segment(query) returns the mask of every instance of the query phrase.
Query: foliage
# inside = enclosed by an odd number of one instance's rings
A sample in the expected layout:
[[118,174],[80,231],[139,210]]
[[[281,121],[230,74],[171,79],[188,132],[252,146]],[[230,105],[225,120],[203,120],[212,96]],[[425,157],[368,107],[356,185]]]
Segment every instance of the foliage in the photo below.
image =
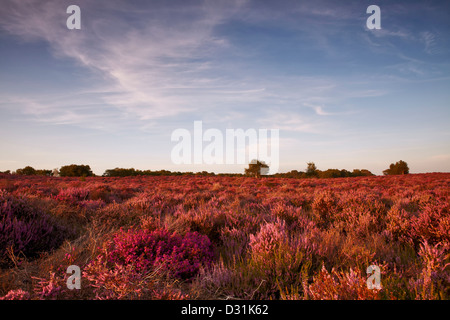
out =
[[172,276],[183,279],[190,279],[197,274],[201,266],[210,266],[213,258],[213,254],[211,244],[208,238],[195,232],[187,234],[183,236],[164,230],[147,231],[143,230],[133,230],[125,232],[121,229],[115,236],[113,241],[107,250],[107,262],[116,265],[132,265],[137,272],[145,272],[157,267],[165,268]]
[[31,166],[27,166],[21,169],[17,169],[16,171],[16,174],[23,175],[34,175],[36,174],[36,170],[32,167]]
[[[140,176],[165,176],[172,175],[176,176],[183,175],[194,175],[194,172],[173,172],[166,170],[158,170],[154,171],[150,170],[142,170],[131,168],[117,168],[113,169],[107,169],[102,176],[107,177],[117,177]],[[216,175],[213,173],[211,173],[204,171],[197,173],[197,175]]]
[[37,170],[30,166],[26,166],[25,168],[19,169],[16,170],[16,174],[21,175],[34,175],[47,176],[51,176],[53,175],[52,170],[40,169]]
[[351,268],[348,272],[338,272],[333,268],[330,274],[324,267],[314,278],[312,284],[308,285],[304,284],[305,298],[313,300],[370,300],[379,299],[379,293],[380,289],[368,289],[366,282],[366,278],[362,276],[360,272],[356,271]]
[[[241,176],[211,176],[204,174],[88,178],[81,182],[80,178],[11,175],[0,174],[0,253],[3,264],[0,270],[0,297],[6,299],[338,299],[450,299],[450,213],[449,192],[450,173],[339,177],[331,179],[287,179],[272,177],[257,179]],[[82,271],[82,290],[68,290],[65,283],[68,276],[65,272],[69,265],[79,265]],[[371,264],[381,268],[381,290],[368,289],[366,269]],[[78,231],[77,238],[71,236],[71,227]]]
[[0,267],[13,264],[12,258],[20,254],[28,258],[34,258],[40,253],[58,247],[67,236],[69,231],[68,229],[53,222],[50,216],[41,210],[33,207],[28,203],[26,199],[17,198],[5,192],[0,190]]
[[245,169],[245,174],[246,176],[259,177],[262,175],[266,175],[268,171],[269,166],[263,161],[256,160],[252,160],[249,164],[249,167]]
[[408,174],[409,172],[409,168],[406,162],[402,160],[401,160],[395,163],[391,163],[389,168],[383,171],[383,174],[386,175],[399,175]]
[[310,162],[308,163],[307,164],[307,168],[305,173],[307,177],[317,177],[319,174],[319,172],[314,162]]
[[94,176],[94,175],[89,165],[80,165],[72,164],[70,165],[62,166],[59,171],[59,175],[62,177],[85,177]]

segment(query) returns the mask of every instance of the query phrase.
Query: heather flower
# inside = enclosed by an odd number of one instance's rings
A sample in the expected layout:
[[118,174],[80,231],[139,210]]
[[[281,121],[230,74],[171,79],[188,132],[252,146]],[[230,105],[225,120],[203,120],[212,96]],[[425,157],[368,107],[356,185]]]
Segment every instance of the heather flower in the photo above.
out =
[[281,245],[287,241],[287,234],[284,220],[278,220],[273,223],[267,223],[261,227],[261,229],[256,236],[254,235],[250,235],[250,243],[249,243],[253,257],[257,258],[258,257],[264,258],[267,255],[275,252]]
[[40,210],[29,205],[26,199],[16,198],[6,193],[0,194],[0,265],[10,265],[10,254],[15,256],[22,254],[29,258],[34,258],[41,252],[47,251],[58,247],[68,235],[69,230],[51,221],[50,216]]
[[398,204],[395,204],[387,213],[386,217],[385,228],[382,233],[391,241],[398,241],[402,243],[410,243],[411,241],[410,232],[412,215],[410,214]]
[[132,230],[125,232],[121,230],[116,235],[113,241],[107,251],[107,256],[108,262],[112,265],[133,265],[133,268],[139,272],[144,272],[150,270],[155,267],[161,267],[168,272],[172,276],[184,279],[189,279],[196,275],[199,270],[202,266],[209,266],[213,258],[213,252],[210,240],[206,236],[198,234],[197,232],[190,232],[183,236],[164,230],[156,230],[152,231],[144,230]]
[[77,204],[81,201],[88,200],[89,194],[90,193],[89,189],[81,188],[68,188],[66,189],[62,189],[56,197],[57,200],[66,202],[72,204]]
[[134,268],[132,264],[127,265],[115,264],[113,268],[108,265],[103,256],[99,256],[84,268],[83,273],[83,277],[88,281],[90,288],[92,288],[96,299],[102,300],[117,299],[137,299],[141,298],[147,288],[146,275],[145,273],[139,272]]
[[302,215],[302,207],[294,207],[290,205],[287,205],[283,203],[278,203],[271,207],[271,212],[274,216],[284,220],[290,230],[294,230],[295,228],[299,226],[299,219],[305,215]]
[[0,300],[28,300],[32,297],[30,295],[27,291],[23,291],[22,289],[18,289],[14,290],[10,290],[5,296],[1,297],[0,296]]
[[224,254],[226,258],[240,257],[244,255],[249,241],[249,237],[246,231],[241,228],[231,227],[226,227],[221,230],[221,240]]
[[421,259],[422,268],[421,272],[416,280],[410,280],[410,286],[412,290],[416,292],[416,299],[423,299],[427,300],[434,299],[448,299],[450,296],[450,245],[447,243],[438,243],[432,247],[426,240],[420,245],[420,249],[418,254]]
[[[235,177],[166,176],[80,179],[12,175],[0,176],[0,198],[0,267],[5,268],[15,265],[20,269],[48,275],[31,283],[32,288],[10,288],[11,284],[29,281],[28,272],[18,272],[14,269],[2,271],[15,276],[6,278],[4,298],[57,299],[83,298],[112,299],[172,299],[199,298],[282,299],[448,299],[450,284],[449,246],[450,240],[449,174],[323,179],[255,179]],[[383,263],[382,289],[379,293],[367,290],[365,268],[374,262]],[[83,271],[82,290],[66,290],[67,265],[79,265]],[[67,245],[66,250],[54,250],[70,235],[59,221],[81,232],[80,237]],[[222,258],[218,262],[213,252]],[[31,260],[41,256],[42,260]]]
[[55,300],[67,290],[61,284],[62,280],[58,278],[54,272],[50,272],[50,279],[33,278],[39,280],[37,284],[34,288],[34,291],[38,298],[42,300],[48,300],[46,299]]
[[263,225],[256,236],[250,235],[250,245],[251,255],[249,263],[249,267],[258,272],[267,283],[266,286],[269,294],[271,295],[278,291],[279,286],[285,287],[287,285],[299,285],[302,279],[305,275],[311,264],[311,258],[309,250],[303,246],[302,242],[298,239],[290,237],[287,232],[285,224],[283,220],[277,220],[274,222]]
[[99,199],[100,200],[84,200],[79,202],[79,206],[82,208],[84,208],[91,211],[95,211],[105,206],[105,202],[104,201]]
[[435,244],[441,242],[450,242],[450,206],[449,202],[435,201],[423,206],[418,216],[412,220],[410,233],[413,240],[417,243],[424,239],[431,244]]
[[183,210],[177,210],[175,214],[177,218],[178,223],[185,226],[187,230],[194,231],[198,232],[207,236],[212,241],[216,243],[220,240],[220,231],[224,226],[227,220],[227,216],[226,212],[215,207],[210,207],[209,204],[207,205],[198,206],[196,209],[191,209],[186,212]]
[[319,191],[315,196],[313,201],[311,205],[312,209],[313,216],[318,226],[324,228],[328,227],[335,219],[335,214],[339,209],[338,202],[335,198],[334,194],[328,191]]
[[362,276],[360,272],[356,271],[351,268],[348,272],[338,272],[333,268],[330,274],[323,266],[321,271],[313,278],[313,283],[309,285],[305,282],[303,284],[305,299],[318,300],[368,300],[379,299],[379,295],[380,289],[368,289],[366,281],[366,277]]
[[152,196],[147,193],[143,192],[138,194],[132,198],[128,200],[127,201],[126,203],[129,207],[138,209],[143,211],[148,209],[152,207],[153,203],[151,197]]

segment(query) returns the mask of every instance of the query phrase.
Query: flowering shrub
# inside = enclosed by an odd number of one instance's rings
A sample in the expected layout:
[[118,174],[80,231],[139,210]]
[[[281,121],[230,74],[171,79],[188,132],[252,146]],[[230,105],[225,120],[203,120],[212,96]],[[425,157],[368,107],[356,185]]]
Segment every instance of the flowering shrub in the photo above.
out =
[[198,232],[207,236],[211,240],[217,243],[220,238],[220,231],[225,225],[227,217],[226,212],[223,211],[209,205],[203,205],[196,208],[185,211],[178,211],[175,213],[180,223],[185,226],[187,230]]
[[63,201],[72,204],[78,204],[78,202],[82,201],[87,200],[89,195],[89,191],[88,189],[80,188],[69,188],[65,189],[62,189],[56,197],[56,200]]
[[18,289],[16,290],[12,290],[8,292],[5,296],[1,297],[0,296],[0,300],[29,300],[30,298],[30,294],[26,291],[21,290],[23,289]]
[[304,216],[304,212],[302,211],[302,207],[296,207],[280,203],[276,203],[271,209],[271,212],[274,216],[284,220],[288,228],[292,230],[303,227],[302,223],[305,221],[300,221]]
[[50,272],[50,275],[49,279],[45,279],[35,278],[38,282],[34,288],[34,292],[37,297],[42,300],[55,300],[60,296],[68,289],[62,286],[62,281],[58,278],[54,272]]
[[250,235],[249,247],[251,254],[244,268],[251,277],[257,277],[253,281],[260,279],[259,281],[264,280],[264,285],[259,288],[259,293],[266,297],[273,297],[277,295],[279,291],[279,286],[283,287],[289,284],[294,285],[300,285],[311,264],[311,253],[304,247],[299,239],[291,238],[288,234],[286,224],[283,220],[278,219],[274,221],[264,224],[256,235]]
[[[449,299],[450,245],[450,173],[395,176],[322,179],[288,179],[269,177],[260,178],[209,176],[90,177],[85,179],[8,175],[0,176],[0,207],[0,295],[5,299],[215,299],[219,298],[270,299]],[[381,278],[382,290],[378,292],[367,290],[365,269],[369,264],[378,264],[383,271]],[[82,271],[82,290],[67,290],[65,283],[67,265],[79,265]],[[77,238],[70,239],[69,227],[77,231]]]
[[102,256],[101,256],[87,266],[83,272],[83,276],[90,282],[90,286],[94,288],[95,298],[100,300],[111,299],[139,299],[145,292],[145,286],[140,285],[145,282],[145,274],[136,271],[131,264],[127,265],[115,264],[114,268],[110,268]]
[[241,257],[245,255],[249,240],[249,237],[246,231],[242,229],[234,227],[224,227],[221,231],[222,252],[223,252],[225,257],[232,259],[239,257]]
[[164,230],[147,231],[139,230],[133,230],[125,232],[121,230],[116,235],[108,250],[107,261],[113,265],[132,265],[137,272],[144,272],[150,270],[155,267],[161,267],[169,272],[172,276],[184,279],[189,279],[195,276],[201,267],[210,265],[213,258],[213,253],[211,244],[208,238],[195,232],[187,234],[183,236]]
[[420,255],[421,261],[422,269],[416,280],[410,279],[410,288],[416,293],[416,299],[423,299],[427,300],[434,299],[450,299],[450,247],[448,243],[438,243],[432,247],[426,240],[420,246],[419,257]]
[[93,188],[89,190],[89,199],[94,201],[99,200],[104,201],[102,202],[109,203],[113,201],[113,200],[117,200],[117,197],[114,196],[113,191],[109,186],[102,185],[98,185]]
[[34,258],[41,252],[50,250],[59,246],[66,237],[68,232],[67,228],[65,228],[51,221],[50,216],[28,204],[26,199],[17,198],[3,191],[0,191],[0,265],[10,265],[11,263],[9,256],[22,254],[29,258]]
[[277,220],[275,223],[267,223],[261,227],[261,229],[256,236],[254,235],[250,235],[250,245],[252,256],[255,260],[261,260],[263,263],[267,256],[273,254],[282,246],[288,241],[284,221]]
[[312,209],[313,216],[318,226],[326,228],[330,223],[332,223],[335,217],[334,213],[338,211],[337,201],[332,193],[328,191],[321,191],[316,194],[314,199],[311,205]]
[[170,285],[161,287],[157,284],[158,270],[154,271],[148,271],[137,270],[133,264],[123,265],[116,262],[113,266],[105,260],[105,256],[100,256],[86,266],[83,272],[83,277],[89,282],[89,288],[93,289],[94,298],[99,300],[122,299],[133,299],[178,300],[187,299],[188,295],[181,293],[181,291],[173,288]]
[[435,244],[443,241],[449,244],[450,240],[450,204],[447,198],[447,202],[439,201],[431,202],[424,206],[417,217],[412,222],[411,237],[417,245],[423,239],[432,244]]
[[121,203],[117,203],[113,202],[105,206],[101,206],[95,213],[95,214],[92,218],[93,222],[97,223],[99,225],[104,228],[114,229],[118,229],[125,226],[132,226],[140,221],[141,214],[137,211],[130,208],[125,204]]
[[272,292],[276,291],[276,286],[269,284],[264,278],[260,271],[249,266],[246,262],[236,258],[228,267],[222,260],[215,264],[208,270],[201,269],[195,285],[208,292],[214,292],[216,297],[227,299],[269,299]]
[[387,214],[386,229],[386,234],[388,234],[391,241],[395,241],[408,242],[410,239],[409,235],[410,229],[411,220],[412,216],[405,210],[398,205],[395,205],[389,210]]
[[80,207],[85,208],[88,210],[95,211],[105,206],[105,202],[102,200],[84,200],[79,202]]

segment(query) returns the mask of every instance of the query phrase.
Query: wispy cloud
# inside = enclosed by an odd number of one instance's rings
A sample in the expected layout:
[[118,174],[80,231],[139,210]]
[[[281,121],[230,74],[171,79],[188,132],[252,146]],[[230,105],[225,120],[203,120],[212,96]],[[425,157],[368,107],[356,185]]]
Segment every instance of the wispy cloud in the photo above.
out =
[[[154,19],[141,20],[138,29],[120,16],[114,15],[115,11],[128,12],[132,11],[133,7],[124,2],[109,2],[93,21],[85,17],[84,12],[89,18],[89,12],[102,7],[98,4],[94,7],[89,3],[82,3],[82,31],[68,31],[62,23],[66,18],[64,3],[60,1],[28,1],[20,2],[8,1],[1,15],[1,27],[11,33],[17,35],[26,40],[44,40],[49,44],[56,56],[72,58],[76,62],[85,67],[100,71],[108,81],[112,93],[101,97],[106,104],[120,109],[142,120],[153,119],[201,109],[200,90],[204,96],[227,94],[244,95],[256,89],[251,86],[245,88],[232,86],[229,81],[213,74],[216,68],[211,62],[216,53],[227,46],[226,40],[217,38],[212,32],[214,27],[239,7],[239,2],[227,2],[227,8],[222,4],[197,6],[190,8],[173,9],[155,8],[151,14]],[[37,116],[52,108],[39,106],[37,102],[26,102],[25,112],[32,112]],[[71,112],[66,110],[67,117],[76,122],[77,117],[72,117]],[[185,16],[190,16],[189,22],[185,24],[176,21],[186,21]],[[54,119],[61,122],[61,115],[57,115]]]
[[424,45],[424,50],[427,54],[434,55],[442,53],[442,51],[438,44],[438,37],[436,34],[429,31],[420,32],[419,39],[423,41]]
[[332,114],[334,113],[327,112],[323,110],[323,106],[311,104],[312,103],[303,103],[303,105],[304,105],[311,108],[315,111],[317,115],[324,116],[334,115]]
[[277,129],[283,132],[291,132],[314,133],[324,133],[324,134],[328,131],[320,121],[314,120],[310,117],[304,116],[294,112],[283,112],[269,111],[265,113],[265,116],[259,119],[258,122],[262,128]]
[[[273,18],[271,6],[254,9],[255,3],[239,1],[196,2],[192,5],[176,6],[164,6],[154,3],[138,10],[130,3],[122,1],[79,2],[82,12],[82,30],[67,30],[65,25],[67,1],[50,0],[46,1],[28,0],[20,2],[9,0],[0,14],[1,27],[11,33],[27,40],[45,41],[49,44],[54,55],[65,58],[69,57],[78,64],[101,74],[103,78],[95,96],[79,92],[64,100],[56,97],[30,97],[21,101],[24,112],[44,121],[65,124],[81,123],[96,126],[102,116],[108,120],[119,117],[135,118],[142,127],[148,127],[153,120],[184,115],[215,115],[226,120],[228,112],[236,108],[243,117],[251,118],[256,104],[287,108],[290,113],[297,105],[312,108],[317,116],[335,115],[323,106],[346,94],[365,97],[377,95],[377,90],[349,90],[337,84],[338,80],[319,76],[279,76],[274,74],[267,78],[260,78],[257,71],[247,66],[245,70],[221,59],[227,54],[231,56],[239,51],[225,35],[215,32],[216,28],[230,19],[252,19],[260,24]],[[285,27],[299,30],[298,15],[307,17],[312,24],[307,28],[316,30],[314,43],[330,56],[335,47],[330,44],[335,29],[320,27],[317,16],[338,24],[351,18],[348,7],[332,7],[328,1],[320,4],[289,2],[293,10],[286,11],[285,5],[278,11],[278,21],[291,20]],[[295,129],[310,127],[297,121]],[[93,106],[97,107],[89,111],[82,106]]]

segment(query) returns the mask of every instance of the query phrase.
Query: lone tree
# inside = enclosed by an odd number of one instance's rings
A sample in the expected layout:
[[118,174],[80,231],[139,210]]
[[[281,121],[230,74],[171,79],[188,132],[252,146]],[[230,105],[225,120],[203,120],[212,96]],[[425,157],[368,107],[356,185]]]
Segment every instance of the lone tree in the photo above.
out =
[[25,168],[19,169],[16,170],[16,174],[21,175],[35,175],[46,176],[50,176],[52,175],[52,171],[51,170],[41,169],[34,169],[34,168],[30,166],[26,166]]
[[249,166],[246,170],[245,168],[245,175],[250,176],[258,177],[258,179],[261,175],[265,175],[268,174],[268,170],[269,166],[263,161],[256,160],[252,160],[249,164]]
[[383,174],[386,175],[398,175],[409,174],[409,168],[406,162],[402,160],[399,161],[395,163],[396,164],[391,163],[389,168],[383,171]]
[[80,165],[70,164],[72,165],[67,165],[60,168],[59,173],[60,177],[83,177],[94,176],[94,175],[89,165]]
[[319,171],[316,166],[314,162],[311,162],[307,163],[307,168],[305,173],[307,177],[318,177],[319,173]]

